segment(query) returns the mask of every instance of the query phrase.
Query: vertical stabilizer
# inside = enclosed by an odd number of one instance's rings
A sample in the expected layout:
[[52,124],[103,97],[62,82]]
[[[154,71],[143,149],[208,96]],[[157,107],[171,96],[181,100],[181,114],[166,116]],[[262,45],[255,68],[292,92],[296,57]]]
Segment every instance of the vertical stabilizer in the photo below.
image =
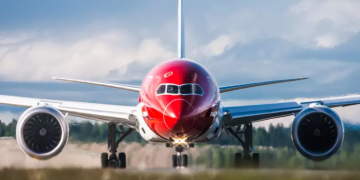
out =
[[184,58],[185,58],[185,47],[184,27],[183,9],[183,0],[178,0],[178,57],[179,59]]

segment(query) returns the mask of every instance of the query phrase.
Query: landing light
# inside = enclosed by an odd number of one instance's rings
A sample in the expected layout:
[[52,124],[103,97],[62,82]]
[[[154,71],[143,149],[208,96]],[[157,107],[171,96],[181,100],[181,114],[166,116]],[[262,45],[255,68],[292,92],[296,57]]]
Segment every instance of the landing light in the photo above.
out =
[[147,117],[148,115],[148,114],[145,110],[143,113],[143,116]]
[[181,145],[182,144],[187,144],[186,140],[188,139],[184,138],[181,138],[183,139],[174,139],[173,144]]
[[210,113],[210,117],[216,117],[218,113],[218,107],[216,104],[213,108],[212,112]]
[[143,111],[142,113],[143,117],[146,117],[148,121],[150,119],[147,111]]

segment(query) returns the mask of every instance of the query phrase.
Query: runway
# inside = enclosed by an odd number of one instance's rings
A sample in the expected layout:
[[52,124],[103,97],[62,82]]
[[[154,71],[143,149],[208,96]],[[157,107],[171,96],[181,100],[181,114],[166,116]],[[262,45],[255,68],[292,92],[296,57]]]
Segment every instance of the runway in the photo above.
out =
[[[81,143],[69,142],[58,156],[45,161],[38,161],[26,156],[19,147],[15,139],[11,138],[2,138],[0,141],[0,169],[8,167],[27,168],[46,168],[44,167],[55,168],[73,167],[82,168],[100,168],[100,154],[103,152],[107,152],[107,144],[103,143]],[[138,143],[122,143],[120,146],[121,150],[127,154],[127,164],[130,169],[149,169],[166,168],[171,167],[171,156],[174,152],[174,150],[170,148],[166,148],[164,144],[152,144],[150,143],[143,146]],[[191,155],[195,158],[199,156],[207,148],[194,148],[186,152]]]
[[[188,168],[183,168],[177,169],[171,168],[171,155],[174,150],[158,145],[148,144],[144,146],[132,143],[128,144],[122,144],[123,150],[129,154],[128,161],[128,169],[100,169],[100,153],[106,149],[106,144],[101,144],[91,143],[87,144],[81,143],[68,143],[63,152],[54,158],[47,161],[37,161],[27,157],[24,154],[19,148],[15,140],[11,138],[0,139],[0,179],[12,179],[23,180],[33,179],[40,180],[45,179],[60,180],[79,179],[93,180],[130,179],[159,179],[164,180],[169,179],[176,179],[180,180],[185,179],[201,180],[236,179],[251,179],[256,180],[258,179],[275,180],[283,179],[290,180],[294,179],[299,180],[307,180],[358,179],[360,172],[350,171],[326,171],[304,170],[259,169],[259,170],[246,169],[222,169],[208,168],[192,166]],[[196,156],[204,152],[196,148],[190,151],[191,155]]]
[[195,169],[191,168],[185,169],[129,169],[125,170],[113,169],[83,168],[47,169],[7,169],[0,169],[0,175],[1,179],[32,180],[43,180],[47,179],[58,180],[81,179],[92,180],[110,180],[114,179],[129,180],[137,179],[146,180],[217,180],[242,180],[240,179],[249,180],[329,180],[336,180],[340,179],[345,180],[357,180],[360,176],[360,172],[342,171],[325,171],[295,170],[281,170],[275,169],[253,170],[231,170],[209,169]]

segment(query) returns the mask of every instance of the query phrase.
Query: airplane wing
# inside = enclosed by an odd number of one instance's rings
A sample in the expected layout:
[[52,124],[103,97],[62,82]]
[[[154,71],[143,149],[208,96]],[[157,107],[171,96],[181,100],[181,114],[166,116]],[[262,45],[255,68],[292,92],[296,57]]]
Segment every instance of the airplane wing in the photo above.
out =
[[68,101],[52,100],[31,98],[11,96],[0,95],[0,104],[15,106],[23,107],[28,108],[41,105],[46,105],[51,106],[58,109],[63,113],[71,116],[83,118],[93,120],[106,122],[121,123],[125,125],[131,126],[135,126],[136,122],[136,107],[101,104],[93,103],[76,102]]
[[314,103],[320,104],[331,108],[348,106],[360,104],[360,96],[355,97],[339,98],[335,99],[323,100],[304,102],[286,102],[270,104],[254,105],[246,106],[224,107],[224,125],[227,127],[234,126],[247,123],[261,121],[282,117],[289,116],[295,114],[299,112],[303,109]]
[[64,81],[73,82],[89,84],[94,85],[109,87],[114,88],[126,90],[130,91],[139,92],[140,90],[140,86],[138,86],[122,84],[107,83],[97,82],[81,80],[72,79],[64,78],[53,77],[53,79]]
[[241,89],[250,88],[254,87],[267,85],[274,84],[282,83],[287,82],[303,80],[307,79],[309,78],[297,78],[293,79],[289,79],[277,80],[261,82],[252,83],[244,84],[235,85],[220,87],[219,89],[221,94],[222,93],[237,90]]

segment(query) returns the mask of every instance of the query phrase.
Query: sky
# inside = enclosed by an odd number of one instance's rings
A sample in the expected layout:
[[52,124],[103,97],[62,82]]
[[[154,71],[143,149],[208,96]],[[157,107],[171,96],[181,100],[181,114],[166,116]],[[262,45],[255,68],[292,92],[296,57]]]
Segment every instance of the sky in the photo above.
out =
[[[248,89],[221,94],[224,105],[240,105],[277,102],[285,100],[302,99],[313,99],[360,94],[360,84],[358,80],[360,76],[360,0],[279,0],[270,2],[265,0],[184,0],[186,56],[204,65],[213,75],[220,86],[278,79],[309,77],[308,80]],[[115,82],[140,85],[147,72],[158,63],[176,58],[177,32],[177,0],[118,0],[98,1],[94,0],[32,1],[21,0],[17,1],[3,0],[0,4],[0,94],[42,98],[128,105],[137,105],[138,95],[132,92],[80,84],[56,82],[51,76],[110,82]],[[354,122],[360,122],[360,105],[336,110],[342,117]],[[0,119],[8,121],[19,116],[24,109],[0,105]],[[271,122],[290,124],[292,117]],[[261,124],[266,126],[269,122]]]

